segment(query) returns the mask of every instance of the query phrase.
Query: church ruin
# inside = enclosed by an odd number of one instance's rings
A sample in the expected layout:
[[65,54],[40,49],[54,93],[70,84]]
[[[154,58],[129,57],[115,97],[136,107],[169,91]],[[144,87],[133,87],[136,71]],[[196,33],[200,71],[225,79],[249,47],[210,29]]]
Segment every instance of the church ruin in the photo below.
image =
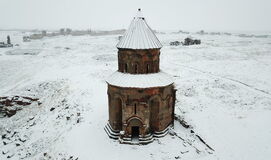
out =
[[118,51],[118,70],[109,77],[106,81],[108,85],[108,95],[109,121],[105,128],[106,131],[110,138],[117,139],[122,143],[135,144],[144,144],[152,142],[157,137],[165,136],[173,125],[174,118],[175,92],[174,84],[170,76],[160,70],[159,62],[160,52],[162,45],[146,22],[139,8],[137,15],[132,21],[128,29],[117,45]]

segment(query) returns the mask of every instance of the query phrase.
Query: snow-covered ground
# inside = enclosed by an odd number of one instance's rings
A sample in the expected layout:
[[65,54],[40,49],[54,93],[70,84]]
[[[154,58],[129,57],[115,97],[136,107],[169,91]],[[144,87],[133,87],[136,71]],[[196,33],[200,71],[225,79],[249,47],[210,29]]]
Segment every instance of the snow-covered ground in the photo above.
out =
[[[170,134],[147,145],[125,145],[109,138],[103,130],[108,118],[107,95],[107,87],[105,79],[117,69],[117,50],[115,46],[118,41],[118,35],[112,36],[62,36],[22,43],[23,32],[15,31],[0,31],[1,42],[10,34],[12,43],[20,45],[12,48],[0,48],[0,97],[25,96],[39,99],[40,104],[34,101],[31,105],[25,106],[15,116],[0,118],[0,159],[78,159],[82,160],[97,159],[179,159],[188,160],[192,159],[209,160],[215,159],[228,160],[268,160],[271,156],[271,51],[271,36],[247,37],[240,37],[236,35],[202,35],[192,34],[192,36],[202,40],[202,44],[197,46],[168,46],[169,42],[184,39],[187,34],[157,34],[164,46],[161,52],[161,69],[173,76],[177,90],[176,114],[182,117],[192,128],[185,129],[176,120],[174,128],[176,135]],[[196,135],[200,136],[214,151],[210,149],[198,139]],[[191,129],[195,132],[191,134]]]

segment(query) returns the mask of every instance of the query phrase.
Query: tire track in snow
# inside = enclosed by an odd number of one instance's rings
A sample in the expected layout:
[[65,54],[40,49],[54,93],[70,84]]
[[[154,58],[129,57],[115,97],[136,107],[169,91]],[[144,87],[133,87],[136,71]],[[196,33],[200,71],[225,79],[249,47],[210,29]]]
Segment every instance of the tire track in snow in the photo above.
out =
[[241,81],[230,78],[229,78],[222,76],[217,75],[212,73],[197,69],[197,68],[192,67],[180,64],[178,64],[174,62],[175,65],[181,66],[188,69],[204,74],[215,77],[226,80],[240,84],[244,86],[257,92],[259,92],[263,94],[269,98],[271,99],[271,94],[268,92],[264,90],[254,87],[253,86],[248,84]]

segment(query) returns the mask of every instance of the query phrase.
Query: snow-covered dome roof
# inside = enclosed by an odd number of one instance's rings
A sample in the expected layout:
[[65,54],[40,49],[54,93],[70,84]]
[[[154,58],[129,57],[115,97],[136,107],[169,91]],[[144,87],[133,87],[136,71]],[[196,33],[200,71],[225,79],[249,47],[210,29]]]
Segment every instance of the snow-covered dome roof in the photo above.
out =
[[131,88],[145,88],[160,87],[167,86],[174,83],[173,82],[171,76],[163,72],[154,73],[144,74],[136,74],[122,73],[117,71],[107,78],[106,82],[111,85],[122,87]]
[[128,29],[125,33],[124,35],[119,42],[116,47],[118,48],[129,49],[153,49],[162,48],[162,45],[158,39],[155,35],[151,28],[150,28],[146,22],[144,17],[142,16],[141,9],[138,9],[138,11],[137,15],[132,21]]

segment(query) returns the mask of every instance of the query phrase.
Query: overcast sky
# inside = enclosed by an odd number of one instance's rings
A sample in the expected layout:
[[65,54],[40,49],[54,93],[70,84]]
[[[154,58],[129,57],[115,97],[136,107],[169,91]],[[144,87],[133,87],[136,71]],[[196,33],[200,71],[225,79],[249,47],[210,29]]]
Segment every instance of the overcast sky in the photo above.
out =
[[223,31],[271,31],[271,0],[0,0],[0,29],[57,29],[63,27],[69,27],[75,29],[84,29],[88,28],[97,29],[110,29],[127,28],[130,22],[135,15],[138,8],[142,8],[143,14],[146,18],[148,23],[153,29],[168,30],[174,30],[178,29],[187,30],[198,30],[202,29],[206,30]]

